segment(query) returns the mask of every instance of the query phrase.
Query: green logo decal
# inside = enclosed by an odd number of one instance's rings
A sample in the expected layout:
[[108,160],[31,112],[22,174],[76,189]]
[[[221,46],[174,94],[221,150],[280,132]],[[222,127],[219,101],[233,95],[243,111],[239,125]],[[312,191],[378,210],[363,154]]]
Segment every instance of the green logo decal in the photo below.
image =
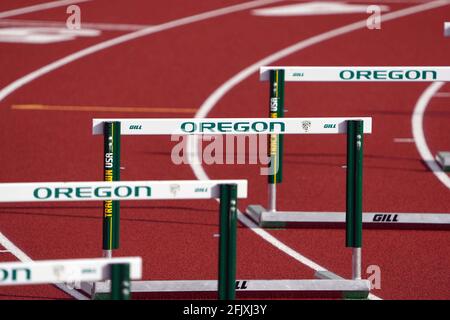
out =
[[31,269],[27,268],[23,268],[22,267],[18,268],[8,269],[0,268],[0,283],[3,282],[16,282],[20,280],[31,280]]
[[237,132],[268,133],[276,131],[278,129],[279,132],[285,132],[285,124],[282,122],[268,122],[264,121],[246,122],[247,121],[237,122],[233,123],[233,122],[206,122],[194,123],[196,122],[185,122],[181,124],[181,131],[188,133],[210,133],[233,132]]
[[123,185],[119,186],[113,187],[108,186],[92,187],[87,186],[83,187],[66,188],[62,187],[58,188],[59,187],[54,188],[42,187],[34,189],[33,194],[34,198],[41,200],[62,199],[101,199],[109,198],[113,195],[118,198],[143,197],[151,197],[151,187],[147,186],[136,186],[132,187],[130,186]]
[[437,72],[433,70],[424,70],[422,71],[413,69],[404,71],[405,70],[369,70],[344,70],[340,71],[339,76],[342,80],[401,80],[405,79],[410,80],[437,80]]

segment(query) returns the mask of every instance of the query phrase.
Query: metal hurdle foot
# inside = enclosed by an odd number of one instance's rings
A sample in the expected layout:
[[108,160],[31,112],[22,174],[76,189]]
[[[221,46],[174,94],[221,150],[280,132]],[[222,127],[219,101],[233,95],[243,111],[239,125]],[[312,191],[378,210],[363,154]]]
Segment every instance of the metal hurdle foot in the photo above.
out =
[[[345,212],[317,212],[295,211],[269,211],[260,205],[251,205],[247,207],[246,212],[259,226],[267,228],[294,227],[331,227],[336,226],[340,227],[345,225]],[[397,229],[450,229],[450,214],[446,213],[404,213],[382,212],[363,213],[363,223],[365,227],[374,228]]]
[[[341,278],[324,278],[320,279],[293,280],[291,279],[275,280],[236,280],[236,294],[237,298],[285,297],[318,297],[353,298],[364,299],[368,297],[370,290],[370,282],[367,280],[349,280]],[[153,298],[157,299],[172,298],[216,298],[218,287],[218,280],[154,280],[152,281],[135,281],[131,282],[131,291],[134,296],[139,296],[143,298]],[[83,292],[98,299],[108,293],[110,286],[106,283],[102,282],[94,285],[86,283],[81,287]]]

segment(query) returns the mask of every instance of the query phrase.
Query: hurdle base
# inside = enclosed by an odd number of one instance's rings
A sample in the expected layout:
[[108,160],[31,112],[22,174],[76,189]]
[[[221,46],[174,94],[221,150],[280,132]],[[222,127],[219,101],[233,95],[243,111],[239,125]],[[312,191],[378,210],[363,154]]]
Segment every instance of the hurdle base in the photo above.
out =
[[[302,227],[322,228],[323,227],[344,227],[345,223],[345,212],[304,212],[282,211],[269,211],[260,205],[251,205],[247,207],[246,212],[260,227],[269,228]],[[363,223],[365,227],[371,228],[394,229],[450,229],[450,214],[446,213],[391,213],[383,212],[373,213],[363,213]]]
[[[348,298],[350,295],[352,298],[363,299],[367,298],[370,290],[370,282],[367,280],[348,280],[340,278],[340,279],[287,280],[240,280],[236,281],[236,297],[239,298],[307,298]],[[131,290],[133,299],[137,298],[148,299],[217,299],[217,280],[155,280],[151,281],[131,281]],[[82,283],[80,291],[87,295],[93,299],[104,299],[109,297],[110,284],[107,282],[98,282],[96,283]]]
[[81,282],[80,287],[76,290],[83,294],[87,296],[89,299],[94,300],[109,300],[110,298],[110,281],[104,281],[100,282]]

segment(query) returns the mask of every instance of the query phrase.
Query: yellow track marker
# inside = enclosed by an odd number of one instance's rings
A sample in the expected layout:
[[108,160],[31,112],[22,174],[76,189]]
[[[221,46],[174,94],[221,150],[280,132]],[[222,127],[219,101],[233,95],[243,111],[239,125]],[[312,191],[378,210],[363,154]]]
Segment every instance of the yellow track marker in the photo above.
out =
[[142,113],[193,113],[197,112],[197,108],[181,108],[159,107],[118,107],[96,106],[59,106],[51,105],[29,104],[22,104],[18,105],[12,105],[10,109],[19,110],[31,110],[54,111],[70,111],[93,112],[119,112]]

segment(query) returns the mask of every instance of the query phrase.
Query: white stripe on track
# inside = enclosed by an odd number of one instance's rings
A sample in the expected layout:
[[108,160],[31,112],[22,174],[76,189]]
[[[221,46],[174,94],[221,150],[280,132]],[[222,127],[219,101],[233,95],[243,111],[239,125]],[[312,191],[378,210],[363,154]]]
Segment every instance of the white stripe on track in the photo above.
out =
[[16,258],[22,262],[30,262],[33,260],[14,244],[5,236],[0,232],[0,242],[3,247],[13,254]]
[[0,19],[2,18],[6,18],[19,15],[40,11],[51,9],[63,6],[67,6],[73,4],[90,1],[92,0],[60,0],[58,1],[53,1],[45,3],[38,4],[26,7],[0,12]]
[[[221,98],[225,95],[238,84],[254,73],[258,72],[259,67],[271,64],[287,56],[316,44],[347,33],[361,29],[366,28],[366,19],[358,22],[332,30],[299,42],[275,53],[261,60],[246,68],[231,78],[223,84],[210,95],[200,107],[194,118],[206,118],[209,113]],[[286,245],[259,227],[241,213],[239,216],[239,220],[262,238],[298,261],[311,268],[316,271],[321,271],[326,269]],[[400,10],[383,15],[383,22],[403,17],[443,6],[448,5],[450,1],[446,0],[439,0]],[[208,180],[209,178],[202,166],[199,157],[199,151],[195,136],[188,136],[187,150],[193,151],[188,155],[190,165],[196,177],[201,180]],[[369,299],[381,299],[372,294],[370,294]]]
[[444,84],[444,82],[435,82],[430,84],[420,97],[417,102],[413,112],[411,121],[413,137],[418,151],[422,159],[427,165],[440,182],[442,182],[446,187],[450,189],[450,178],[441,168],[435,160],[426,142],[423,127],[423,120],[424,114],[429,102]]

